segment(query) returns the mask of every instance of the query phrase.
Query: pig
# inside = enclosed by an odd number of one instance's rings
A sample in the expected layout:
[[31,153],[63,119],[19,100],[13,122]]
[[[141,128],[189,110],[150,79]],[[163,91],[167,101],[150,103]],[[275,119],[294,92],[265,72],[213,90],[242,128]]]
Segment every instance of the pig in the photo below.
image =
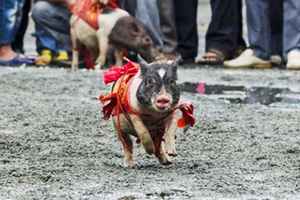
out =
[[95,30],[83,20],[79,18],[76,14],[72,14],[70,19],[71,27],[71,35],[73,47],[73,52],[72,69],[74,70],[78,69],[78,49],[79,45],[78,42],[82,43],[88,50],[92,58],[96,63],[95,69],[99,69],[105,66],[107,52],[110,43],[114,48],[114,54],[116,61],[115,65],[120,66],[122,65],[122,61],[124,49],[139,53],[149,60],[154,60],[159,53],[156,47],[154,46],[152,38],[143,24],[132,17],[124,10],[117,8],[115,9],[110,9],[104,10],[98,17],[99,30]]
[[[140,66],[140,70],[133,78],[128,90],[129,94],[128,100],[134,112],[124,113],[113,116],[112,120],[116,131],[121,130],[122,136],[125,143],[124,148],[124,166],[126,167],[133,166],[133,143],[131,136],[138,137],[147,154],[154,154],[162,165],[171,163],[170,155],[176,155],[175,140],[175,136],[177,128],[178,110],[180,95],[179,87],[176,82],[177,78],[177,66],[179,59],[168,63],[156,62],[148,64],[142,57],[138,55],[138,62]],[[165,143],[161,142],[165,139]]]

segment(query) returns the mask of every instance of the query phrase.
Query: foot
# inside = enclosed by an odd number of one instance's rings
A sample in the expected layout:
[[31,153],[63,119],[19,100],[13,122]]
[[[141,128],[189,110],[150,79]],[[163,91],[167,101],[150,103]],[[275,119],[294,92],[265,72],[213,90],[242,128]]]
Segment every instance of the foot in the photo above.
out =
[[287,66],[286,64],[287,69],[292,70],[300,70],[300,51],[297,49],[293,49],[295,50],[291,50],[288,54],[287,59]]
[[55,56],[53,57],[52,62],[52,63],[57,65],[60,66],[71,66],[72,62],[71,64],[71,60],[69,60],[69,57],[67,52],[66,51],[62,51],[60,52]]
[[157,155],[156,156],[160,164],[166,165],[171,164],[171,160],[169,156],[165,153],[161,153],[163,154]]
[[124,167],[132,167],[133,165],[133,160],[132,155],[125,155],[124,162]]
[[11,46],[9,45],[0,45],[0,61],[9,61],[14,60],[12,59],[18,55],[18,54],[12,50]]
[[222,65],[225,59],[225,57],[224,53],[216,49],[211,49],[205,53],[206,54],[201,57],[203,58],[200,58],[197,62],[198,64],[207,65]]
[[165,148],[166,153],[170,156],[177,156],[177,152],[175,143],[171,144],[172,143],[166,143]]
[[224,62],[224,66],[227,68],[235,69],[244,68],[256,68],[260,69],[267,68],[271,68],[271,62],[268,60],[264,60],[255,56],[253,50],[249,49],[246,49],[241,55],[235,59],[227,61]]
[[36,65],[41,66],[45,66],[50,64],[53,58],[52,59],[52,54],[50,50],[45,49],[45,50],[42,51],[40,55],[36,58]]

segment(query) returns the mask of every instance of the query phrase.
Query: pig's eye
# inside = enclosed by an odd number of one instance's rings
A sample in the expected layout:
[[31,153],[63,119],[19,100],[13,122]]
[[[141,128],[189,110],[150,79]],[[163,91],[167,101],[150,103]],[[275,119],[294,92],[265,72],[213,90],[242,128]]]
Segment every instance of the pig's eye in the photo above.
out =
[[146,44],[149,44],[151,42],[149,38],[145,38],[145,40],[144,40]]
[[169,81],[168,81],[170,85],[174,85],[175,84],[175,80],[173,79],[169,79]]
[[150,78],[148,78],[146,82],[146,86],[152,86],[153,82],[154,81]]

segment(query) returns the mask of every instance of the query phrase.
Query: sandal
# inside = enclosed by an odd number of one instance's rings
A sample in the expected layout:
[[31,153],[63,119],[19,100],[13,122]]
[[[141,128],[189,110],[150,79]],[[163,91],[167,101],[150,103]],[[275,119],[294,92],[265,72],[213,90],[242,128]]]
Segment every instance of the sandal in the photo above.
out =
[[28,58],[21,55],[18,55],[16,56],[11,60],[9,61],[0,61],[0,65],[5,66],[17,67],[23,65],[23,64],[28,65],[32,65],[35,63],[33,62]]
[[204,65],[222,65],[225,59],[225,57],[224,53],[219,50],[215,49],[209,49],[202,58],[200,58],[197,62],[197,64]]

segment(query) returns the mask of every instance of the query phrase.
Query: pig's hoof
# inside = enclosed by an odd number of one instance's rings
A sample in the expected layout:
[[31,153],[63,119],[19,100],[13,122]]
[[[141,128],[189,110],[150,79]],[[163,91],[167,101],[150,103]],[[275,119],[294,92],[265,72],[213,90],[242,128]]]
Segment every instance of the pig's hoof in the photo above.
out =
[[133,160],[125,160],[124,163],[124,167],[132,167],[133,165]]
[[177,151],[175,150],[171,151],[167,151],[167,153],[169,156],[173,156],[173,157],[177,156]]
[[170,156],[177,156],[177,153],[175,145],[171,145],[170,147],[170,145],[166,145],[166,153]]
[[164,165],[168,165],[171,164],[171,160],[169,156],[166,154],[162,154],[162,155],[157,157],[157,158],[160,163],[160,164]]
[[78,65],[72,65],[72,70],[74,71],[78,70]]
[[101,63],[99,63],[95,65],[94,68],[96,70],[100,70],[102,68],[100,64]]
[[152,142],[144,142],[143,145],[145,149],[146,152],[151,155],[152,154],[156,153],[154,152],[156,151],[154,146]]

